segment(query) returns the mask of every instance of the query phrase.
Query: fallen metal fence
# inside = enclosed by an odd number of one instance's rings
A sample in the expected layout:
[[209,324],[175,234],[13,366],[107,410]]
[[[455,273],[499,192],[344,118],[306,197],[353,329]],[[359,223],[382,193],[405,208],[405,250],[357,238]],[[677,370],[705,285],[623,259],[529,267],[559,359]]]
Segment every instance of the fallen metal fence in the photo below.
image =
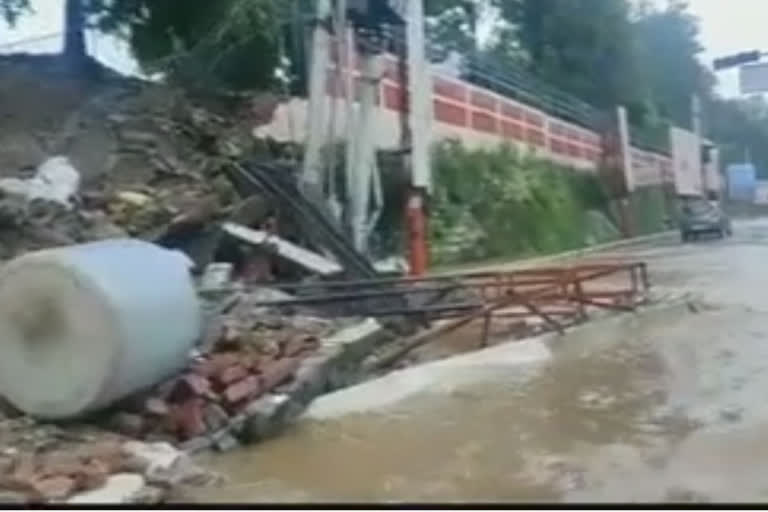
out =
[[[477,272],[415,278],[395,278],[348,281],[281,284],[279,288],[294,295],[291,299],[265,301],[254,305],[275,308],[291,308],[299,306],[332,307],[336,315],[380,317],[402,316],[418,318],[426,325],[433,321],[446,320],[398,344],[393,353],[380,358],[378,366],[389,365],[417,347],[477,320],[483,320],[480,346],[487,346],[493,319],[513,318],[523,321],[534,319],[541,324],[541,329],[562,332],[568,327],[587,320],[590,308],[631,311],[648,300],[650,286],[646,264],[641,262],[621,263],[599,263],[496,272]],[[406,298],[403,307],[382,299],[394,296]]]

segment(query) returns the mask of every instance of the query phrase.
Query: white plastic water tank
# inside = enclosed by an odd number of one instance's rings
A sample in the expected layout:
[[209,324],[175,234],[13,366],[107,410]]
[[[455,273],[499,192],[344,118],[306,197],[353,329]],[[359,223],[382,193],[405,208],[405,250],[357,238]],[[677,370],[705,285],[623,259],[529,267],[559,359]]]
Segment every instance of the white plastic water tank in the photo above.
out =
[[108,405],[129,394],[157,383],[182,367],[201,332],[201,310],[189,270],[190,260],[183,254],[140,241],[120,239],[47,250],[26,254],[8,263],[0,272],[0,394],[21,410],[34,416],[51,419],[71,418]]

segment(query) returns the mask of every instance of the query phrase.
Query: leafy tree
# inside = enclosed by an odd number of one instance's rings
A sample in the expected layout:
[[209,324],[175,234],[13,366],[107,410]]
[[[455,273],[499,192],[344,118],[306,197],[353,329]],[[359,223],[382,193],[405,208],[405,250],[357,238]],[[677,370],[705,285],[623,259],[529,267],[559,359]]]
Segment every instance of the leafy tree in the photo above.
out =
[[629,16],[630,8],[627,0],[596,1],[592,0],[517,0],[498,3],[502,18],[514,27],[519,44],[526,53],[529,69],[546,80],[598,106],[607,107],[619,104],[631,104],[641,102],[644,92],[640,87],[639,72],[636,66],[636,55]]
[[425,12],[431,40],[446,51],[456,51],[462,53],[473,53],[478,49],[477,30],[483,2],[479,0],[425,0]]
[[[64,42],[63,55],[74,62],[84,62],[87,56],[84,33],[86,28],[86,9],[88,0],[66,0],[65,7]],[[14,26],[20,16],[32,12],[29,0],[0,0],[0,16],[9,26]]]
[[649,89],[649,94],[659,115],[672,121],[679,126],[691,127],[691,96],[695,93],[704,98],[711,96],[714,78],[697,60],[697,56],[703,49],[698,41],[699,31],[696,18],[688,12],[685,4],[674,0],[663,10],[656,9],[647,4],[641,6],[633,26],[637,42],[638,67],[643,70],[643,79]]
[[768,138],[768,103],[760,96],[747,99],[726,100],[715,98],[706,105],[707,123],[709,130],[709,136],[718,143],[721,151],[720,162],[741,162],[748,158],[754,163],[761,178],[768,178],[768,146],[765,142]]
[[146,72],[163,72],[170,78],[187,85],[237,90],[264,87],[271,83],[278,63],[281,29],[278,17],[279,7],[284,3],[277,0],[185,0],[182,8],[177,0],[100,0],[99,4],[94,3],[90,11],[96,16],[98,25],[103,31],[124,34],[127,38],[136,57]]
[[0,18],[4,19],[9,25],[13,25],[19,16],[29,9],[29,0],[0,0]]

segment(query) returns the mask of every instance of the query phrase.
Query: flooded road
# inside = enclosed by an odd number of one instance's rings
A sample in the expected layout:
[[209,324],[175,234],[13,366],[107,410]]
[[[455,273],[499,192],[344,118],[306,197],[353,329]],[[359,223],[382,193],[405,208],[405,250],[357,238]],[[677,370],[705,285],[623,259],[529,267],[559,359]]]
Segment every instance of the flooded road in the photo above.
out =
[[[191,498],[204,502],[345,501],[704,501],[761,500],[768,497],[768,404],[763,398],[768,388],[768,236],[768,222],[738,223],[733,240],[643,247],[606,256],[648,260],[653,284],[669,304],[658,304],[641,313],[601,320],[562,336],[547,336],[409,369],[325,397],[315,403],[304,419],[277,439],[205,460],[228,477],[228,483],[220,488],[203,490]],[[684,294],[691,294],[691,301],[680,300]]]

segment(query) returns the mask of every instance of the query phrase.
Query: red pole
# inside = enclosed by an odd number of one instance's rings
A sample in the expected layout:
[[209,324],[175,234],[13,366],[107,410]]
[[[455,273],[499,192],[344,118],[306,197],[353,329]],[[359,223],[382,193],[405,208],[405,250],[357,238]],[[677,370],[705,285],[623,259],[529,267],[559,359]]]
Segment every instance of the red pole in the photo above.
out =
[[406,213],[410,274],[413,278],[426,275],[428,264],[428,248],[427,221],[424,209],[424,194],[423,190],[416,188],[410,188],[406,206]]

